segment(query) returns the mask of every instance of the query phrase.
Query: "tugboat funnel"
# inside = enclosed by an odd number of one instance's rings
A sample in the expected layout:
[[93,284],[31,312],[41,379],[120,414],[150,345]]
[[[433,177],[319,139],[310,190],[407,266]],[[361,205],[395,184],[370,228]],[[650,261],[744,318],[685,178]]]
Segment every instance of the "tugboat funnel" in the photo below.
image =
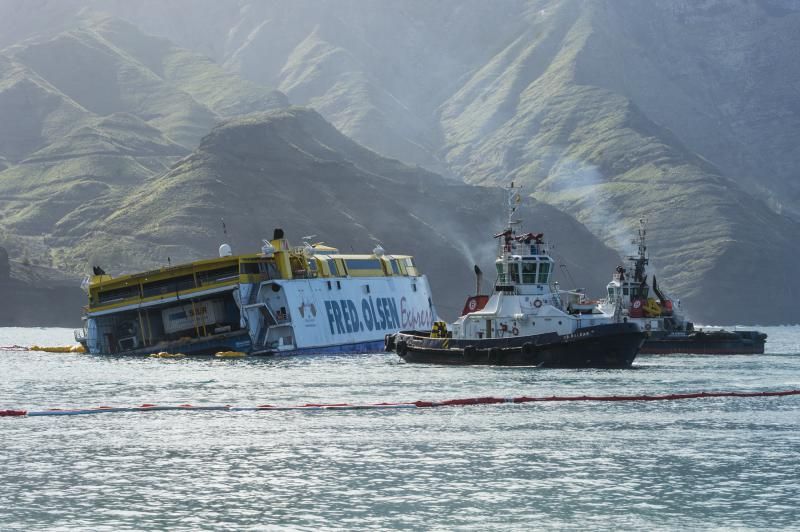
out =
[[481,294],[482,278],[483,275],[481,269],[476,265],[474,265],[474,271],[476,275],[476,296],[480,296]]

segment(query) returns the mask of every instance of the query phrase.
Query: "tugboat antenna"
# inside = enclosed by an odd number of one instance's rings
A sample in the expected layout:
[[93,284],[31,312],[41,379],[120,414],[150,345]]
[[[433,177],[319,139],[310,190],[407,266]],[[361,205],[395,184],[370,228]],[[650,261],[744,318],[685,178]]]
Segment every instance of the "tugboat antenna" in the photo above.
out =
[[522,198],[520,193],[521,187],[515,187],[513,181],[512,181],[509,187],[507,200],[508,204],[508,229],[512,228],[512,226],[520,223],[519,219],[514,221],[513,216],[521,202]]

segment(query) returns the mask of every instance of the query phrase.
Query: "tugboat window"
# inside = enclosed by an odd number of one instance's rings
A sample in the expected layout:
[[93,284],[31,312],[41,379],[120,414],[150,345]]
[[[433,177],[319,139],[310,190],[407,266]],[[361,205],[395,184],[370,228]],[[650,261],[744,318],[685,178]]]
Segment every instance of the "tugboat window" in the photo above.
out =
[[539,267],[538,282],[540,284],[546,284],[548,283],[550,268],[550,262],[542,262]]
[[509,263],[508,266],[509,271],[509,275],[511,282],[516,283],[520,283],[519,272],[519,263]]
[[524,261],[522,265],[522,282],[525,284],[536,284],[536,269],[537,263],[534,261]]
[[501,263],[496,263],[496,266],[498,278],[497,282],[500,284],[504,284],[507,283],[507,279],[503,268],[503,264]]

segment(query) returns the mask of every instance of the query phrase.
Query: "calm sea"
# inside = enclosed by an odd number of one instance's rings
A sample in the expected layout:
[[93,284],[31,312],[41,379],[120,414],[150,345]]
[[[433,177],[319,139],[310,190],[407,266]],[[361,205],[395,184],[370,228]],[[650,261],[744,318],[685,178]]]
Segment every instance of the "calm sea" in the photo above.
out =
[[[0,530],[188,530],[325,529],[526,530],[546,528],[587,529],[798,529],[800,525],[800,397],[763,399],[722,398],[650,403],[560,403],[385,411],[297,412],[158,412],[34,418],[0,418]],[[435,400],[479,396],[618,394],[800,389],[800,327],[763,328],[769,335],[766,356],[641,356],[631,370],[540,370],[524,368],[445,368],[405,364],[393,355],[224,360],[202,359],[177,360],[104,358],[82,355],[0,351],[0,409],[191,403],[237,405]],[[11,329],[0,329],[0,344],[70,344],[71,331],[60,329]]]

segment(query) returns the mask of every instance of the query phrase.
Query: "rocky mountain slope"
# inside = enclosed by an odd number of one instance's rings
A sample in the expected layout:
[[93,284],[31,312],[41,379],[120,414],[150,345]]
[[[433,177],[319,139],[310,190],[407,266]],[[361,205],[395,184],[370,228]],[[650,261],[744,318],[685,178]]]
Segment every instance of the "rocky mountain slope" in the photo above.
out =
[[[797,322],[791,294],[799,288],[792,273],[800,211],[797,135],[800,128],[798,42],[799,5],[791,0],[713,0],[661,2],[630,0],[511,0],[498,4],[459,0],[366,3],[353,0],[242,1],[221,3],[210,0],[140,0],[43,0],[37,4],[8,0],[0,5],[0,46],[12,46],[0,66],[1,92],[6,79],[24,79],[38,99],[31,109],[45,109],[28,129],[24,141],[0,131],[0,177],[14,170],[28,151],[48,146],[85,108],[48,57],[23,40],[56,41],[77,56],[97,57],[122,79],[98,76],[110,93],[91,103],[138,118],[162,134],[137,143],[180,151],[201,136],[206,114],[224,116],[216,96],[236,108],[256,111],[237,87],[277,86],[294,102],[314,107],[339,130],[371,149],[467,182],[494,186],[515,179],[537,198],[572,214],[607,244],[624,253],[640,216],[648,217],[654,262],[663,285],[685,300],[695,318],[720,322]],[[159,158],[143,157],[145,171],[127,161],[120,174],[133,175],[136,183],[165,169],[187,151]],[[194,52],[182,51],[166,41],[133,36],[138,31],[116,21],[97,26],[98,11],[111,13]],[[4,212],[17,218],[32,194],[8,187],[0,195],[22,202]],[[141,84],[158,102],[113,96]],[[251,81],[220,91],[226,70]],[[61,236],[71,238],[88,226],[69,222]],[[97,50],[124,50],[122,60]],[[114,173],[110,167],[79,176]],[[72,29],[91,20],[90,31]],[[52,98],[50,86],[68,98]],[[22,104],[5,105],[0,92],[0,111]],[[47,182],[48,169],[33,174]],[[16,234],[26,220],[13,221]]]
[[[798,290],[791,273],[800,249],[795,242],[800,216],[800,187],[796,178],[800,154],[793,140],[800,132],[800,113],[796,92],[800,74],[797,58],[800,6],[787,0],[704,1],[659,3],[630,0],[533,0],[503,3],[502,7],[447,2],[365,7],[360,2],[298,3],[287,9],[268,3],[247,3],[221,8],[216,24],[200,14],[192,15],[198,24],[221,30],[206,32],[202,42],[180,30],[166,17],[152,18],[146,8],[120,8],[128,18],[153,30],[212,52],[219,62],[251,79],[269,80],[287,91],[296,102],[310,104],[353,137],[381,151],[484,185],[523,182],[536,197],[571,213],[608,244],[623,252],[641,216],[649,219],[654,262],[664,284],[685,299],[697,317],[728,321],[798,321],[786,289]],[[406,140],[422,148],[422,152],[408,151]],[[752,282],[756,273],[767,285]]]
[[80,315],[75,310],[86,304],[86,295],[79,287],[79,279],[53,269],[32,265],[26,258],[22,261],[11,259],[5,249],[0,246],[0,296],[2,300],[0,307],[0,326],[50,326],[77,327],[81,326]]
[[207,58],[175,46],[163,39],[147,36],[129,24],[104,17],[88,17],[79,26],[54,35],[38,34],[0,51],[0,240],[17,256],[27,250],[40,265],[82,270],[86,266],[70,263],[60,250],[82,236],[79,228],[93,221],[87,218],[89,210],[119,197],[148,177],[162,172],[193,149],[216,124],[230,117],[287,106],[284,94],[231,75]]

